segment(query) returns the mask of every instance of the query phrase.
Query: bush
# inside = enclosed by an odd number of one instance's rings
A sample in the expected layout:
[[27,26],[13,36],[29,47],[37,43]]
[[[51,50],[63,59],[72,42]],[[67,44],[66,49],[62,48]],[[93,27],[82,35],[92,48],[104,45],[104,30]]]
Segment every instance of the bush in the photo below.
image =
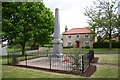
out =
[[68,46],[66,47],[62,47],[65,48],[73,48],[73,46]]
[[39,49],[39,46],[37,45],[33,45],[35,46],[31,46],[31,50],[35,50]]
[[109,42],[109,40],[104,40],[104,42]]
[[84,46],[86,47],[81,47],[84,48],[89,49],[91,47],[89,46]]
[[120,48],[120,42],[113,42],[112,45],[113,48]]
[[[93,48],[109,48],[109,42],[96,42],[94,43],[93,44]],[[120,48],[120,45],[119,47],[120,43],[120,42],[112,42],[112,48]]]
[[71,58],[74,60],[71,62],[74,67],[72,67],[72,71],[75,72],[73,71],[77,72],[81,70],[81,58],[80,51],[75,51],[77,52],[71,53],[74,55],[70,55],[70,59]]

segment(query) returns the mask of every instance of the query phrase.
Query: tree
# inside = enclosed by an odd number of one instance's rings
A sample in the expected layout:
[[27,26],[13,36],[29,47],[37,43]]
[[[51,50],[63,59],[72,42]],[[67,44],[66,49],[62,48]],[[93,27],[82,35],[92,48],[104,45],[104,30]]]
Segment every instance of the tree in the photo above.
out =
[[86,10],[84,14],[89,17],[90,21],[89,19],[88,22],[91,27],[91,29],[95,30],[93,31],[97,30],[97,34],[108,35],[109,37],[109,47],[111,50],[112,46],[111,41],[112,37],[111,37],[113,33],[114,33],[118,30],[116,30],[119,26],[115,24],[118,24],[118,19],[119,19],[117,14],[115,12],[115,2],[112,2],[111,0],[111,2],[103,0],[99,0],[95,2],[94,1],[94,6],[93,6],[90,8],[87,7],[85,10]]
[[54,18],[53,14],[48,7],[47,9],[42,1],[40,2],[36,2],[38,3],[32,2],[3,2],[2,5],[3,9],[2,7],[2,23],[3,29],[2,27],[3,35],[3,41],[8,40],[8,44],[11,45],[19,45],[17,44],[21,45],[22,53],[23,56],[25,52],[25,48],[26,44],[30,43],[31,44],[41,43],[42,45],[44,42],[48,42],[49,40],[50,35],[53,33],[53,28],[54,22],[53,24]]

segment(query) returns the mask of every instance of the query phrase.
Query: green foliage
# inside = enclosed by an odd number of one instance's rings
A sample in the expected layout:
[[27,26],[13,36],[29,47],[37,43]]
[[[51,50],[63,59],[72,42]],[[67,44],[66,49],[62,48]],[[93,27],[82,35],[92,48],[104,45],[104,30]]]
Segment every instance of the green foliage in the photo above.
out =
[[100,35],[108,35],[109,37],[109,48],[112,48],[111,37],[113,33],[119,33],[119,30],[118,32],[120,18],[119,18],[118,14],[115,14],[116,9],[115,8],[115,2],[104,0],[97,0],[99,1],[94,1],[94,6],[91,6],[89,9],[88,7],[84,10],[86,10],[84,14],[90,18],[88,21],[89,24],[91,29],[95,31],[93,32],[95,32]]
[[[109,48],[109,42],[95,42],[97,43],[93,43],[93,47],[96,48]],[[112,42],[112,48],[120,48],[120,45],[119,47],[120,43],[120,42]]]
[[62,47],[65,48],[73,48],[73,46],[68,46],[66,47]]
[[19,57],[15,55],[12,57],[12,63],[10,64],[15,65],[17,65],[19,61],[18,60],[17,58]]
[[54,22],[53,24],[54,18],[53,14],[48,7],[47,9],[42,1],[40,2],[36,2],[38,3],[32,2],[3,2],[2,5],[2,18],[3,34],[3,39],[4,41],[8,40],[8,44],[11,45],[16,45],[20,44],[22,49],[22,53],[24,53],[25,49],[25,46],[28,45],[32,46],[32,47],[40,44],[49,43],[49,42],[51,39],[51,35],[53,32],[53,28]]
[[81,57],[80,50],[75,51],[77,52],[70,53],[73,54],[69,56],[73,59],[72,64],[73,66],[74,64],[73,71],[75,71],[77,72],[81,70]]
[[104,42],[109,42],[109,40],[104,40]]
[[90,49],[90,46],[84,46],[86,47],[81,47],[83,48]]

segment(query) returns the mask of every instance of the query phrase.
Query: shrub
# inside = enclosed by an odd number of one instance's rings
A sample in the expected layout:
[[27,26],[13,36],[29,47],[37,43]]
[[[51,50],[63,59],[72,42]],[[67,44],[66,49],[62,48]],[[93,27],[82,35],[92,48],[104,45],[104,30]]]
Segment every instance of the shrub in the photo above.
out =
[[77,51],[71,54],[73,55],[69,56],[73,59],[72,64],[73,66],[74,64],[73,71],[78,72],[81,70],[81,58],[80,51]]
[[104,42],[109,42],[109,40],[104,40]]
[[[93,44],[93,48],[109,48],[109,42],[96,42],[94,43]],[[112,42],[112,48],[120,48],[120,45],[119,47],[120,43],[120,42]]]
[[17,57],[17,55],[13,55],[12,58],[12,65],[17,65],[19,61]]
[[120,48],[120,42],[113,42],[112,45],[113,48]]
[[73,48],[73,46],[68,46],[66,47],[62,47],[65,48]]
[[89,49],[91,47],[89,46],[84,46],[86,47],[81,47],[84,48]]
[[32,45],[31,48],[31,50],[35,50],[39,49],[39,45]]

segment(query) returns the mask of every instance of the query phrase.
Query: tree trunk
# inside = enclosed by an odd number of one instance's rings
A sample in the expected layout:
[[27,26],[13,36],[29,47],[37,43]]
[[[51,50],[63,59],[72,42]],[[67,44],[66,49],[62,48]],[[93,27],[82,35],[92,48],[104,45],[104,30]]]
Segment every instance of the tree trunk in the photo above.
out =
[[112,49],[112,39],[111,41],[112,37],[111,32],[112,32],[110,28],[109,40],[109,49]]
[[24,43],[20,46],[22,46],[22,55],[25,55],[25,44]]
[[112,41],[113,40],[109,39],[109,49],[112,49]]

